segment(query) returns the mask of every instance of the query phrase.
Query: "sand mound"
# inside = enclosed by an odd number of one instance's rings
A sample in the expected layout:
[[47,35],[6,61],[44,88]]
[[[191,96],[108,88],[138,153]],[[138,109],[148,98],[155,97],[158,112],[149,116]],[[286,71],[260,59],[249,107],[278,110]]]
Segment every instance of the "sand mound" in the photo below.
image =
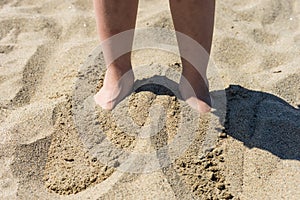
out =
[[92,185],[94,185],[106,179],[114,170],[98,162],[97,159],[91,156],[87,153],[78,137],[78,134],[72,120],[71,111],[71,101],[57,106],[53,113],[53,118],[55,122],[55,130],[52,136],[51,145],[48,151],[48,156],[46,165],[44,171],[44,178],[43,178],[45,186],[51,191],[53,191],[59,194],[73,194],[81,191]]
[[[90,99],[98,88],[101,86],[103,75],[105,68],[101,51],[99,48],[92,54],[84,65],[79,73],[75,88],[76,88],[73,98],[75,103],[73,113],[78,126],[81,138],[91,154],[118,170],[125,171],[122,179],[127,180],[126,184],[119,181],[105,196],[113,198],[112,193],[123,192],[124,186],[130,184],[131,177],[130,173],[139,170],[150,170],[148,173],[157,173],[151,171],[151,166],[143,164],[139,161],[134,161],[128,169],[123,166],[132,153],[139,153],[152,151],[157,157],[168,183],[175,193],[175,196],[193,196],[197,198],[204,195],[213,199],[218,199],[222,198],[229,199],[233,197],[228,190],[228,185],[225,181],[225,172],[223,152],[222,148],[210,149],[211,153],[203,154],[203,142],[208,130],[212,129],[209,115],[200,119],[194,123],[198,124],[191,142],[179,156],[169,164],[165,165],[165,163],[168,159],[172,159],[168,152],[160,151],[167,146],[172,145],[181,126],[189,121],[194,121],[192,111],[184,111],[183,102],[173,94],[178,94],[178,91],[170,91],[175,87],[171,84],[176,84],[173,80],[169,80],[159,73],[164,71],[162,66],[149,66],[149,70],[145,70],[141,73],[138,68],[134,68],[137,79],[134,87],[136,88],[135,92],[128,97],[112,112],[108,112],[94,106]],[[143,134],[150,130],[146,127],[154,123],[158,125],[159,129],[152,133],[148,139],[142,139],[137,136]],[[164,114],[160,117],[161,114],[152,111],[156,106],[160,106],[159,110],[164,110]],[[143,174],[137,174],[132,182],[140,177],[146,176]],[[184,135],[188,135],[192,132],[186,128]],[[153,78],[153,70],[159,72]],[[129,117],[132,121],[126,121]],[[167,84],[161,85],[162,81]],[[175,70],[177,74],[179,70]],[[159,121],[155,122],[157,118]],[[125,124],[132,123],[132,125]]]

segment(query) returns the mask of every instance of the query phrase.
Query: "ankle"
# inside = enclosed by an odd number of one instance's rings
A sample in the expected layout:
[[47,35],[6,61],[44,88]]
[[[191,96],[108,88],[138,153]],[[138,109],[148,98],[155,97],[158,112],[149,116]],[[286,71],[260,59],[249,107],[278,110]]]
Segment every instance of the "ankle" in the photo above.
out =
[[104,83],[105,86],[112,85],[116,85],[113,83],[115,83],[127,77],[131,77],[129,75],[133,73],[132,70],[131,65],[122,65],[111,64],[107,69],[105,74]]

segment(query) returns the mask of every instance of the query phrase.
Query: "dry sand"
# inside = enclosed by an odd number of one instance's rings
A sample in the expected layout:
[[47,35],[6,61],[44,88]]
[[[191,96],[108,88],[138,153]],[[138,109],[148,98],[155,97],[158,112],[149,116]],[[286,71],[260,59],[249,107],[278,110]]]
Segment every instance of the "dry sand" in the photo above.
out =
[[[137,78],[135,92],[125,99],[114,112],[106,112],[94,106],[91,97],[101,86],[105,69],[96,31],[92,1],[74,0],[66,2],[55,0],[43,2],[34,0],[4,1],[0,2],[0,183],[0,199],[273,199],[300,199],[300,82],[300,3],[295,0],[236,1],[230,0],[217,1],[216,24],[212,55],[214,63],[209,70],[211,93],[214,98],[215,112],[200,117],[177,97],[176,84],[181,67],[178,55],[160,50],[147,49],[135,51],[132,57]],[[153,28],[174,29],[168,7],[168,1],[158,0],[141,0],[137,26],[141,28]],[[142,40],[162,41],[169,44],[175,41],[174,35],[165,32],[140,36]],[[142,162],[153,157],[150,164]],[[138,133],[144,134],[145,138],[136,137]],[[136,46],[141,44],[137,38]]]

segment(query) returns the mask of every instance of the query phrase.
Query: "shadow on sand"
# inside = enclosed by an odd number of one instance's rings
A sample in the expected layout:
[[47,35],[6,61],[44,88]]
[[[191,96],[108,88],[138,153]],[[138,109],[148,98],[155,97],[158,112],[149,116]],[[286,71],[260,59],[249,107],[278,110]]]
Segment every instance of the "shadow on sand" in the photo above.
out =
[[[257,148],[268,151],[282,159],[300,160],[300,110],[292,106],[282,99],[271,94],[263,92],[250,90],[237,85],[231,85],[226,91],[227,102],[226,111],[225,124],[224,124],[226,133],[232,137],[242,142],[249,148]],[[218,109],[217,107],[215,114],[218,114]],[[216,91],[212,93],[217,93],[220,91]]]

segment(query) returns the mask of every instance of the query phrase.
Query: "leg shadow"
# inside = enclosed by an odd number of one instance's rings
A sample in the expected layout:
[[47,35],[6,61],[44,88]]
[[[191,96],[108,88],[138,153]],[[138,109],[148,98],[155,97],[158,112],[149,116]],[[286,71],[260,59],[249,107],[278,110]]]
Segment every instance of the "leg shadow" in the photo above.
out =
[[232,85],[226,89],[227,105],[227,110],[224,124],[226,133],[236,139],[243,142],[248,148],[259,148],[268,151],[282,159],[300,160],[300,110],[293,107],[280,98],[268,93],[250,90],[237,85]]
[[172,80],[169,79],[164,76],[155,75],[153,77],[135,81],[134,86],[134,92],[139,93],[139,92],[148,91],[153,93],[157,95],[162,95],[175,96],[179,98],[180,99],[182,99],[178,89],[178,84]]

